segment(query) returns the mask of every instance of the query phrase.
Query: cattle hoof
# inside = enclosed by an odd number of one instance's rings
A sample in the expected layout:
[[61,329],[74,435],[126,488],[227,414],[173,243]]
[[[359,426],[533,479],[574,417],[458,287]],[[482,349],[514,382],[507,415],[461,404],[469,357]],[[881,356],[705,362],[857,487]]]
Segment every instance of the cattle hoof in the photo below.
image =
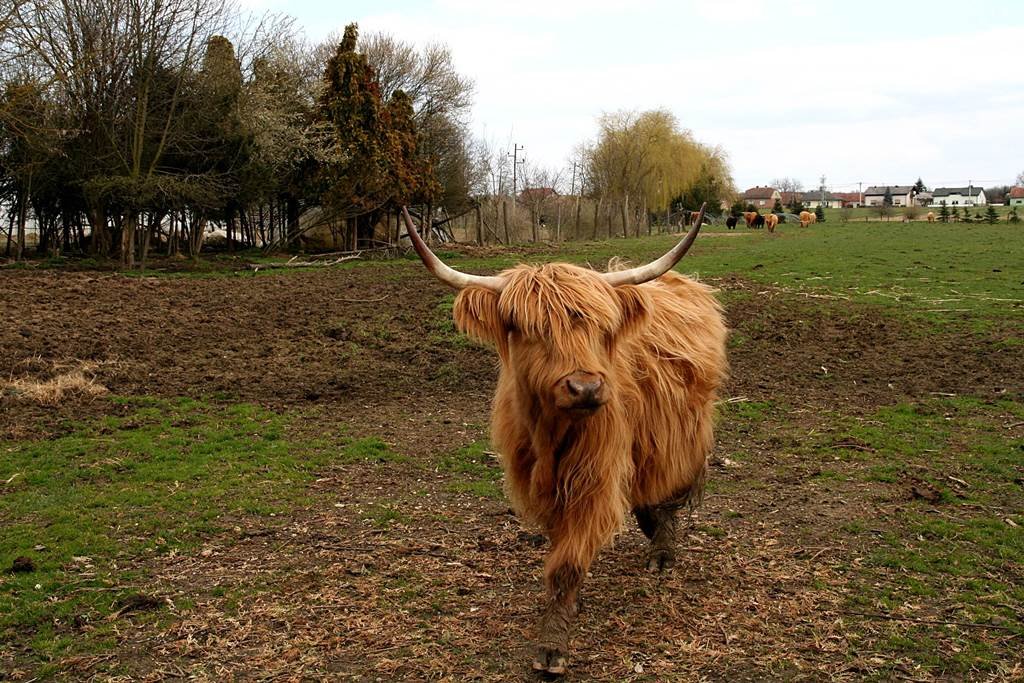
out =
[[565,675],[567,669],[568,659],[566,654],[557,647],[539,646],[532,665],[534,670],[557,676]]
[[651,572],[662,572],[671,569],[675,563],[675,555],[672,550],[658,549],[653,549],[648,556],[647,569]]

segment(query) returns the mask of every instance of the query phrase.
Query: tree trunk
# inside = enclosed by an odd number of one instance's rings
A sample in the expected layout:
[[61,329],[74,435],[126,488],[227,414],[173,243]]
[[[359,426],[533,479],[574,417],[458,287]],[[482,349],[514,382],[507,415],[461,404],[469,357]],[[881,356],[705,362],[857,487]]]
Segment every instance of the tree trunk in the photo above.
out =
[[139,271],[144,271],[153,233],[162,220],[162,216],[158,215],[150,215],[149,219],[146,223],[146,228],[144,231],[140,247],[139,266]]
[[592,233],[592,239],[596,241],[598,234],[598,229],[601,205],[603,201],[603,197],[599,196],[597,201],[594,205]]
[[66,209],[62,207],[61,214],[61,237],[60,242],[62,251],[70,251],[71,247],[71,217],[70,212]]
[[177,222],[175,212],[170,212],[169,219],[167,243],[165,252],[167,257],[170,257],[176,254],[177,250]]
[[576,198],[574,210],[574,238],[580,238],[581,216],[581,200],[578,194]]
[[624,238],[628,237],[628,215],[629,195],[625,194],[621,207],[622,229]]
[[16,212],[11,212],[9,219],[9,223],[6,242],[5,256],[9,258],[11,254],[11,250],[13,241],[13,237],[15,230],[16,220]]
[[505,239],[506,244],[511,244],[509,224],[507,207],[507,203],[502,197],[501,202],[502,209]]
[[24,257],[26,238],[27,206],[28,202],[25,193],[19,193],[18,208],[18,218],[16,248],[16,261],[21,261]]
[[475,208],[476,228],[476,239],[478,246],[483,246],[484,242],[482,212],[481,207],[478,203]]
[[532,242],[536,243],[538,240],[538,215],[537,210],[535,205],[531,205],[530,209],[531,219],[531,230]]
[[299,237],[299,220],[300,216],[299,207],[299,201],[295,198],[290,196],[286,199],[287,227],[288,240],[290,244]]
[[131,210],[124,215],[122,222],[120,256],[122,266],[128,269],[134,268],[135,262],[135,236],[138,219],[138,212]]
[[101,206],[94,206],[87,209],[87,217],[90,223],[92,240],[90,246],[90,253],[93,255],[101,255],[105,256],[109,255],[110,249],[110,235],[107,223],[107,216],[105,208]]

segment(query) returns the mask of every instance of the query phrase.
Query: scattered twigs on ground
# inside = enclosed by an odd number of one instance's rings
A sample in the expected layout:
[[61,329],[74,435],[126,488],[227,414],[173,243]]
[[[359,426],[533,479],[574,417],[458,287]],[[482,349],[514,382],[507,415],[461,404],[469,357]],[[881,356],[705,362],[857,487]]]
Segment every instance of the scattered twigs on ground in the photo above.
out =
[[909,617],[904,617],[881,613],[877,613],[854,611],[844,611],[840,610],[839,614],[860,616],[875,619],[910,622],[927,625],[950,625],[971,628],[990,629],[994,630],[1015,631],[1013,627],[1001,625],[959,621],[945,620],[925,619]]

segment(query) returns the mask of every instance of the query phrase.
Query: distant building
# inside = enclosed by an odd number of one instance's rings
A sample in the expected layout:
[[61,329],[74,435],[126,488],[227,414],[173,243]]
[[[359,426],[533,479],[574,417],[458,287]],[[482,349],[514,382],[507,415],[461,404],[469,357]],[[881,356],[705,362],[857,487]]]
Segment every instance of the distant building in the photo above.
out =
[[935,188],[933,192],[932,202],[929,206],[936,207],[944,205],[948,206],[979,206],[987,204],[983,189],[980,187],[968,186],[969,187],[951,188]]
[[769,210],[774,207],[775,200],[781,200],[781,195],[776,188],[756,186],[747,190],[743,193],[742,200],[745,205],[750,204],[758,208],[767,207]]
[[555,189],[548,187],[539,187],[535,188],[527,188],[521,191],[519,197],[523,201],[541,201],[558,195],[558,193]]
[[847,193],[834,193],[834,196],[838,198],[841,202],[841,208],[858,208],[864,205],[863,197],[861,193],[853,192]]
[[933,197],[933,193],[929,191],[922,191],[917,193],[914,197],[914,201],[917,206],[925,207],[930,205]]
[[892,201],[892,206],[897,207],[906,207],[911,205],[915,191],[914,186],[870,186],[864,192],[864,205],[870,207],[879,206],[883,205],[886,193],[890,194]]
[[816,190],[814,191],[804,192],[801,197],[801,203],[808,209],[815,209],[820,206],[823,208],[842,208],[844,202],[838,196],[828,191]]
[[780,191],[780,200],[783,206],[792,206],[797,202],[802,200],[803,193],[801,192]]
[[1024,206],[1024,187],[1012,187],[1008,195],[1008,202],[1010,206]]

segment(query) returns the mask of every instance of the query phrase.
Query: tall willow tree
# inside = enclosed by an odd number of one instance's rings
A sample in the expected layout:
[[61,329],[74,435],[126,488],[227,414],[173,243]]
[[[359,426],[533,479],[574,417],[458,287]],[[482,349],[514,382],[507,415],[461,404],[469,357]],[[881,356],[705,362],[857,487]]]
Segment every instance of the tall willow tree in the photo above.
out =
[[690,132],[680,127],[674,115],[664,109],[644,112],[617,112],[600,116],[598,138],[585,155],[586,171],[591,191],[597,194],[598,201],[616,203],[620,209],[622,234],[627,236],[631,226],[637,234],[649,214],[668,212],[674,199],[684,196],[700,183],[727,194],[732,183],[727,167],[721,154],[696,142]]

